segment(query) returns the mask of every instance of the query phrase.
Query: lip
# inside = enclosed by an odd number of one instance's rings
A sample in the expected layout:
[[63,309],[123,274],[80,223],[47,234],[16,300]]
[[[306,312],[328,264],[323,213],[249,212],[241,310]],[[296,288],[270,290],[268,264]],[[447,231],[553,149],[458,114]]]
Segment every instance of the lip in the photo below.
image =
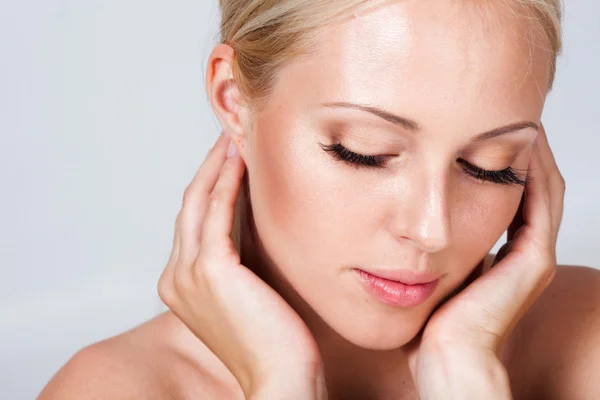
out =
[[354,269],[359,279],[372,295],[382,302],[389,305],[403,307],[415,307],[425,302],[432,294],[435,290],[439,282],[440,278],[430,274],[415,273],[415,272],[408,270],[384,271],[380,270],[376,273],[359,269]]
[[374,276],[385,279],[400,282],[409,285],[424,284],[432,282],[438,279],[441,276],[430,273],[426,273],[407,270],[396,270],[374,269],[369,270],[361,270],[367,273]]

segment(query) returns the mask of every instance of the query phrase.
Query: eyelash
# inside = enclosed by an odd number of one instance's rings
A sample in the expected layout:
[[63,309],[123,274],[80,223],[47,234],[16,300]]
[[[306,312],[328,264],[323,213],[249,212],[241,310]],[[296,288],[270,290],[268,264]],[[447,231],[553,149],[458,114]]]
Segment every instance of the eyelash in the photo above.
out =
[[[463,170],[469,175],[477,179],[494,183],[506,185],[513,185],[526,186],[526,178],[510,167],[500,171],[491,171],[482,169],[471,164],[464,160],[460,159],[457,161],[463,166]],[[320,144],[323,150],[331,154],[337,160],[346,162],[356,167],[379,168],[384,168],[387,157],[379,155],[375,156],[359,154],[351,151],[338,142],[330,145]]]

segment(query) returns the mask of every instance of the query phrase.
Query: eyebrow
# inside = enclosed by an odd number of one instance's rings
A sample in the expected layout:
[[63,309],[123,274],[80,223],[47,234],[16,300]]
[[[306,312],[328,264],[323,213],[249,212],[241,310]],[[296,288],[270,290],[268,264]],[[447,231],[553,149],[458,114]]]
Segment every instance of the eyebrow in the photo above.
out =
[[[348,108],[361,110],[375,115],[389,122],[407,129],[413,132],[419,132],[421,129],[420,125],[416,122],[407,118],[396,115],[389,112],[373,106],[344,102],[327,102],[322,105],[329,108]],[[522,121],[481,133],[476,136],[473,140],[475,142],[489,139],[508,133],[513,132],[527,128],[532,128],[539,132],[539,126],[535,123],[531,121]]]

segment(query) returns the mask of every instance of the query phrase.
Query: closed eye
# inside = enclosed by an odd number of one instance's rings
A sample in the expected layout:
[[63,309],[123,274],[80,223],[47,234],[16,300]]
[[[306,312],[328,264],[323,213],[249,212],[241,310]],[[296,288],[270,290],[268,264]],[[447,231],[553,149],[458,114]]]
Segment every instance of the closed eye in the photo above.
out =
[[346,148],[340,143],[336,143],[329,145],[319,144],[325,151],[330,153],[336,160],[344,161],[356,167],[362,167],[382,168],[385,166],[385,162],[388,156],[376,155],[365,155],[354,152]]
[[463,166],[463,170],[468,174],[473,177],[480,180],[499,184],[510,185],[525,186],[527,182],[527,176],[520,173],[510,167],[497,171],[486,170],[473,165],[470,163],[462,159],[456,160]]
[[[464,172],[470,176],[480,180],[505,185],[513,185],[526,186],[526,176],[509,167],[505,169],[497,171],[486,170],[478,167],[462,159],[456,160],[461,165]],[[384,168],[387,160],[392,156],[382,155],[366,155],[357,153],[350,150],[345,147],[340,143],[335,143],[328,145],[320,143],[321,148],[332,155],[335,160],[343,161],[355,167],[378,168]]]

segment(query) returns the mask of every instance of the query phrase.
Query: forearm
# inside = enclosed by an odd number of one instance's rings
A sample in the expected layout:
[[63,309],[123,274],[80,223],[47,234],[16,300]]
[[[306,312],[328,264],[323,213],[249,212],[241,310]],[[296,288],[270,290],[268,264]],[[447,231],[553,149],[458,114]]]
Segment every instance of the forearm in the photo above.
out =
[[430,351],[418,361],[423,364],[416,371],[428,371],[424,375],[417,372],[415,378],[419,392],[419,396],[421,400],[447,399],[452,400],[488,399],[493,400],[512,400],[509,377],[505,368],[497,357],[491,352],[484,352],[469,348],[459,348],[447,346]]

